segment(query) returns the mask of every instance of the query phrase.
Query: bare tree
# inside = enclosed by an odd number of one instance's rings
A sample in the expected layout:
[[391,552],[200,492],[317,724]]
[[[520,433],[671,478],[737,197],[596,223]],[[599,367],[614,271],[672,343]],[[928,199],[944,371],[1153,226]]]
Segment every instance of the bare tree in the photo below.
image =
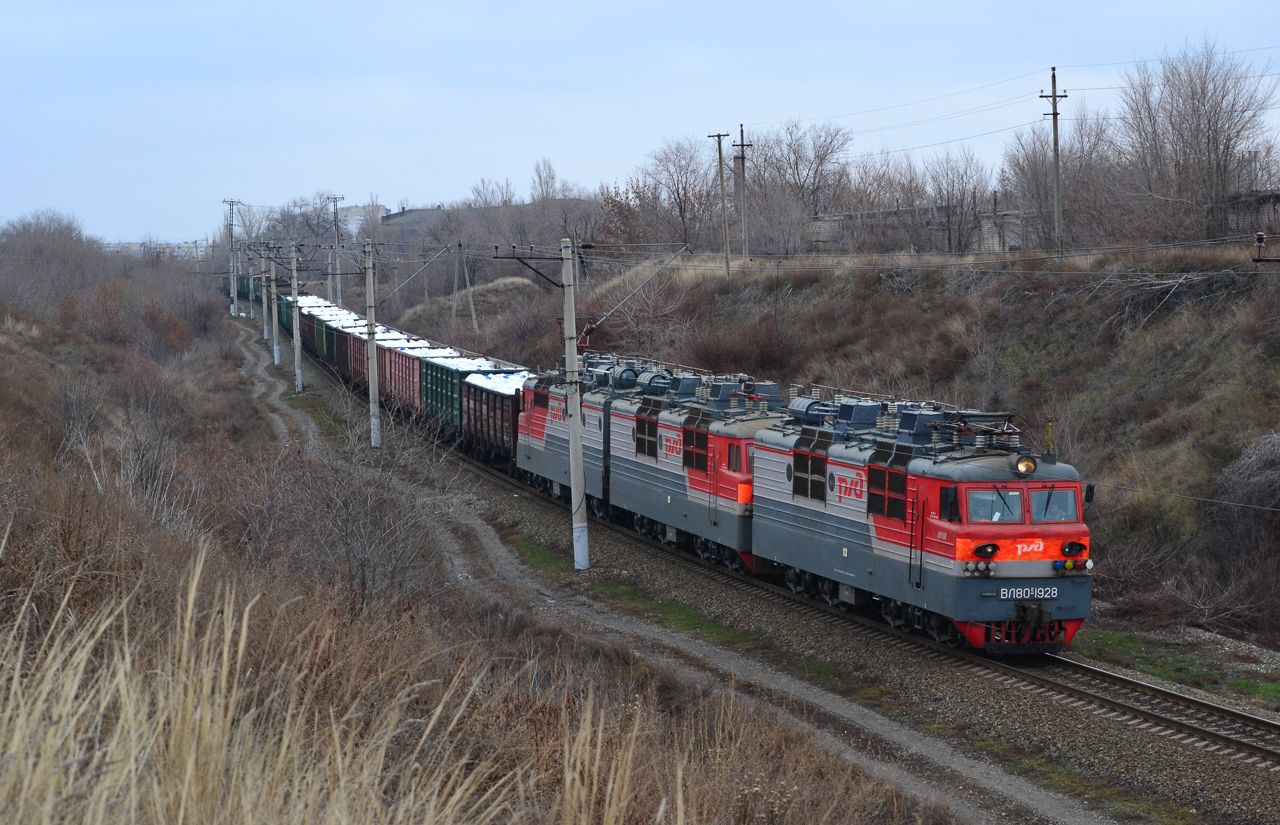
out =
[[482,208],[508,206],[516,202],[516,198],[513,185],[509,179],[501,181],[487,179],[482,177],[478,182],[471,187],[472,206]]
[[535,164],[530,186],[530,202],[536,202],[558,198],[562,196],[562,190],[555,170],[549,159],[544,157]]
[[810,216],[830,212],[848,193],[849,175],[840,158],[852,143],[852,138],[844,127],[829,123],[813,124],[805,127],[793,120],[777,130],[754,139],[756,145],[754,159],[759,178],[783,186]]
[[1127,74],[1120,98],[1119,143],[1128,171],[1128,184],[1145,211],[1147,233],[1158,237],[1216,236],[1226,233],[1228,196],[1249,188],[1249,170],[1259,156],[1272,154],[1272,143],[1263,114],[1276,99],[1277,81],[1263,70],[1208,41],[1161,60],[1158,66],[1140,64]]
[[971,249],[977,236],[978,225],[977,214],[981,204],[985,204],[990,194],[990,172],[969,146],[962,146],[958,152],[947,151],[926,162],[925,169],[931,199],[936,208],[946,236],[946,252],[965,252]]

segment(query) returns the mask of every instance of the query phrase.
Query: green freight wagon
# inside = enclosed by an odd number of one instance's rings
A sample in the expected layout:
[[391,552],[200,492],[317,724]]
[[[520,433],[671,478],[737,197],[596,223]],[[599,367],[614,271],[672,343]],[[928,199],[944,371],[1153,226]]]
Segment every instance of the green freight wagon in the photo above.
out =
[[478,356],[465,356],[441,358],[427,358],[422,360],[422,381],[423,413],[427,417],[438,422],[446,431],[457,432],[461,431],[462,415],[463,382],[469,374],[503,374],[519,372],[528,368],[507,362]]

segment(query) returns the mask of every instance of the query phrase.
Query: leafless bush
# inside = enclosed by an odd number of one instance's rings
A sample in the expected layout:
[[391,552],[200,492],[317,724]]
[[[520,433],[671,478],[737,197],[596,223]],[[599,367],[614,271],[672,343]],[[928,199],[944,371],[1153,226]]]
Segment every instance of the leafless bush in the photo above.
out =
[[55,413],[63,428],[62,439],[54,459],[66,463],[73,457],[81,459],[90,473],[98,492],[103,492],[106,474],[99,435],[100,431],[105,424],[104,399],[101,391],[96,382],[85,375],[72,376],[58,380]]
[[164,384],[157,382],[132,393],[112,439],[117,467],[117,485],[133,503],[157,522],[172,530],[184,540],[192,541],[206,529],[210,519],[209,507],[203,500],[203,485],[199,478],[183,473],[180,468],[180,432],[182,417],[177,407],[177,400],[168,393]]
[[295,507],[300,524],[305,525],[304,539],[297,548],[301,560],[324,577],[345,584],[360,602],[424,592],[442,576],[431,531],[435,510],[429,498],[396,488],[388,474],[369,473],[327,462],[311,462],[296,491]]

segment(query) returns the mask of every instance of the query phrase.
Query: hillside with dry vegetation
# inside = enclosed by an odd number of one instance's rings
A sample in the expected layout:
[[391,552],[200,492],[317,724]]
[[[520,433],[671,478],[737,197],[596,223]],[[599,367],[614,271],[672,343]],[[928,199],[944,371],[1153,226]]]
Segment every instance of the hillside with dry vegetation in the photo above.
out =
[[[451,479],[440,451],[392,426],[380,456],[369,455],[339,430],[309,450],[292,424],[282,430],[244,373],[254,332],[225,319],[225,303],[177,262],[109,254],[62,216],[42,215],[0,233],[0,501],[0,809],[6,820],[25,822],[605,822],[943,823],[951,819],[825,753],[793,726],[725,691],[687,687],[626,649],[541,620],[460,581],[446,563],[452,516],[462,504],[445,489],[404,482],[405,467]],[[63,279],[40,295],[22,291],[32,268]]]
[[[678,263],[639,293],[593,336],[590,347],[808,386],[816,384],[1018,413],[1028,441],[1043,450],[1052,420],[1055,450],[1098,487],[1097,501],[1087,512],[1099,563],[1099,613],[1149,626],[1187,623],[1280,643],[1280,544],[1275,510],[1234,506],[1280,507],[1280,415],[1275,357],[1280,351],[1280,275],[1252,264],[1252,245],[1049,258],[1037,256],[902,256],[736,261],[727,277],[721,259],[697,257]],[[472,331],[464,297],[459,323],[452,323],[448,299],[417,307],[403,317],[407,330],[464,344],[530,366],[554,364],[559,354],[559,292],[534,288],[532,301],[480,316],[478,334]],[[653,272],[657,264],[622,267],[602,249],[579,305],[579,317],[600,317]]]

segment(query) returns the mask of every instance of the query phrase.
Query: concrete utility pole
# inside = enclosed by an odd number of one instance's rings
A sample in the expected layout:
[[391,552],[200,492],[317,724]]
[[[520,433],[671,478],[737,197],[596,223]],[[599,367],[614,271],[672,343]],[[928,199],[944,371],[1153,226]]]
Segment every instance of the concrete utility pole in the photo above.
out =
[[455,260],[455,269],[453,283],[451,319],[451,335],[456,334],[457,298],[459,276],[465,254],[464,248],[461,239],[458,242],[458,256]]
[[1052,121],[1054,165],[1054,233],[1056,253],[1060,259],[1063,255],[1063,238],[1059,140],[1059,120],[1058,101],[1067,98],[1065,91],[1059,96],[1057,89],[1056,74],[1056,67],[1051,67],[1051,95],[1040,94],[1040,98],[1051,100],[1052,109],[1051,113]]
[[265,341],[270,339],[268,323],[269,310],[267,304],[268,299],[267,264],[267,255],[263,253],[260,248],[259,254],[260,256],[260,276],[261,283],[260,296],[263,309],[262,322],[263,320],[263,336]]
[[[252,272],[251,262],[248,261],[249,253],[247,246],[237,252],[236,261],[237,274],[239,278],[245,278],[243,272],[246,267]],[[253,286],[254,278],[251,273],[247,278],[247,285],[249,309],[249,320],[256,320],[256,311],[253,300]]]
[[230,313],[232,317],[238,317],[237,287],[235,273],[234,213],[234,207],[240,203],[238,200],[224,199],[223,202],[228,205],[229,212],[228,223],[228,237],[229,245],[228,250],[229,258],[228,262],[229,270],[228,274],[230,305]]
[[274,254],[280,247],[276,247],[269,247],[268,252],[270,259],[270,265],[269,269],[271,286],[271,298],[272,332],[271,337],[273,345],[273,362],[275,366],[280,366],[279,321],[279,303],[275,272],[275,259]]
[[297,264],[298,256],[298,249],[296,244],[291,244],[291,293],[292,297],[291,320],[295,381],[295,393],[300,394],[303,390],[303,377],[301,365],[301,345],[300,312],[298,302]]
[[575,571],[589,570],[589,556],[582,434],[581,407],[578,367],[576,316],[574,293],[574,250],[570,239],[563,239],[561,243],[562,281],[564,296],[564,319],[563,326],[565,349],[566,401],[565,418],[569,426],[570,487],[573,546]]
[[740,124],[740,141],[732,146],[739,149],[739,154],[735,156],[735,189],[740,212],[742,235],[742,260],[746,260],[748,256],[748,224],[746,202],[746,149],[754,146],[745,142],[744,124]]
[[731,136],[727,133],[708,135],[707,137],[717,139],[718,167],[720,195],[722,210],[722,223],[725,267],[727,278],[730,274],[730,255],[727,210],[725,187],[722,144],[723,138]]
[[326,297],[327,302],[333,303],[333,297],[334,279],[333,272],[334,250],[328,250],[328,263],[326,269],[327,272]]
[[377,361],[375,312],[376,305],[375,294],[375,279],[372,241],[367,239],[364,243],[364,261],[366,298],[367,364],[371,436],[371,448],[381,448],[381,432]]
[[338,202],[345,199],[341,196],[329,196],[333,204],[333,221],[335,237],[334,255],[336,259],[336,270],[331,280],[335,283],[334,296],[330,300],[338,306],[342,306],[342,275],[341,240],[337,206]]

